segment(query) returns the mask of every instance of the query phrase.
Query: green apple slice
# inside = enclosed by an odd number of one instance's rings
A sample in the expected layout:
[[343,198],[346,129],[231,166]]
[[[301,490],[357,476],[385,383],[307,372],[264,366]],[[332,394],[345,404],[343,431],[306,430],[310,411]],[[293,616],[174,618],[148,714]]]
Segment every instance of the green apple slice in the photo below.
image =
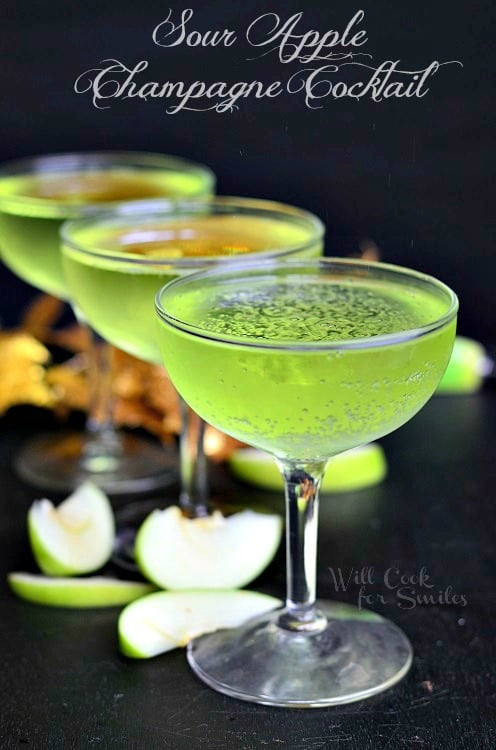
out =
[[251,618],[269,611],[281,605],[280,600],[264,594],[250,591],[191,591],[161,592],[149,595],[129,605],[121,612],[118,623],[119,647],[124,655],[134,658],[149,658],[178,647],[185,647],[190,640],[202,634],[222,628],[237,627]]
[[458,336],[455,340],[451,357],[446,370],[438,387],[436,393],[451,394],[473,393],[479,390],[482,385],[485,376],[493,370],[494,364],[488,356],[483,346],[475,340]]
[[[380,483],[385,478],[387,471],[387,464],[384,452],[381,446],[376,443],[370,443],[341,453],[331,459],[322,483],[322,492],[341,492],[357,490]],[[236,477],[246,482],[265,489],[277,491],[283,491],[283,481],[279,470],[275,461],[271,455],[263,451],[253,448],[241,448],[233,453],[229,460],[229,468]]]
[[155,590],[152,585],[143,582],[129,581],[106,577],[72,578],[63,577],[59,578],[21,572],[14,572],[7,575],[8,583],[12,591],[19,597],[28,601],[49,606],[71,608],[113,607],[127,604]]
[[32,550],[36,561],[43,573],[54,576],[75,575],[93,572],[103,566],[109,559],[113,549],[115,533],[115,522],[110,502],[101,489],[91,482],[85,482],[56,508],[50,500],[44,499],[34,502],[28,513],[28,532]]
[[137,564],[144,576],[162,588],[173,589],[222,589],[241,588],[257,577],[271,561],[278,547],[282,531],[282,519],[277,515],[264,514],[246,510],[226,518],[218,511],[207,517],[190,519],[185,517],[176,505],[161,511],[156,509],[145,519],[137,534],[134,551]]

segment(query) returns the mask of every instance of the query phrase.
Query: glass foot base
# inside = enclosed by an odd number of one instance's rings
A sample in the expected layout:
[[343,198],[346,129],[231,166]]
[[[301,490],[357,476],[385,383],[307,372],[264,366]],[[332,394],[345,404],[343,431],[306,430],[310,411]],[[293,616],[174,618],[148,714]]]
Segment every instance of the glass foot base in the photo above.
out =
[[152,442],[124,433],[119,433],[121,449],[118,455],[93,457],[90,461],[83,461],[84,433],[59,433],[55,435],[41,435],[28,441],[23,447],[14,464],[15,469],[19,476],[28,483],[38,488],[60,492],[69,492],[87,479],[91,479],[105,491],[111,494],[127,494],[147,491],[167,486],[177,480],[177,454],[175,450],[155,446]]
[[318,602],[318,608],[328,621],[326,628],[319,633],[305,635],[286,630],[277,625],[282,610],[277,610],[252,620],[238,628],[219,631],[199,637],[190,643],[187,650],[189,664],[200,679],[215,690],[239,699],[267,705],[308,708],[345,704],[363,699],[390,688],[406,674],[412,663],[412,648],[407,638],[397,626],[373,612],[338,603]]

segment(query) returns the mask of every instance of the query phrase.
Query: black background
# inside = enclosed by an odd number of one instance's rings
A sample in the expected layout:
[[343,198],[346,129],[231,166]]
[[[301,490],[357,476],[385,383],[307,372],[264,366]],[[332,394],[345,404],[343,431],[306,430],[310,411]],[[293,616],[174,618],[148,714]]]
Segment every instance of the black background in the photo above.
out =
[[[405,264],[439,276],[459,293],[461,300],[460,331],[489,343],[494,337],[494,283],[496,279],[496,254],[491,229],[491,187],[494,170],[491,135],[491,25],[494,15],[492,0],[468,3],[439,0],[429,3],[362,1],[359,6],[314,0],[222,2],[132,2],[128,0],[18,3],[8,0],[0,8],[0,93],[2,100],[0,160],[41,153],[95,149],[136,149],[178,154],[209,164],[218,176],[218,193],[275,198],[313,210],[328,224],[327,254],[343,255],[357,251],[360,240],[371,237],[381,249],[383,260]],[[89,96],[73,93],[75,78],[105,58],[116,58],[131,67],[144,58],[150,64],[141,81],[286,80],[297,65],[282,65],[273,54],[255,61],[243,35],[249,23],[264,12],[278,12],[284,20],[293,12],[305,11],[297,31],[343,29],[358,7],[364,8],[368,42],[362,50],[372,54],[375,65],[385,60],[400,60],[404,68],[423,68],[432,61],[460,60],[464,67],[444,66],[429,83],[430,91],[424,98],[383,100],[325,99],[323,109],[308,110],[301,95],[284,95],[274,100],[242,100],[236,113],[190,112],[166,115],[166,100],[110,100],[110,109],[95,110]],[[193,7],[195,14],[188,27],[202,31],[227,28],[237,31],[238,42],[230,48],[159,48],[152,43],[152,31],[167,15],[170,6],[177,20],[183,7]],[[0,313],[6,326],[14,323],[32,290],[4,269],[0,277]]]
[[[496,252],[491,231],[493,164],[491,129],[493,0],[419,2],[362,0],[360,6],[311,0],[245,0],[241,3],[160,0],[84,0],[46,2],[3,0],[0,6],[0,161],[35,154],[87,149],[135,149],[173,153],[209,164],[217,174],[219,192],[279,199],[313,210],[328,223],[327,252],[339,255],[356,252],[362,239],[373,238],[386,261],[402,263],[441,276],[461,297],[460,332],[496,344],[494,305]],[[306,712],[269,709],[227,699],[201,685],[187,668],[182,651],[134,665],[119,657],[116,644],[116,610],[57,612],[18,601],[8,593],[3,573],[0,582],[0,658],[2,669],[1,748],[145,748],[263,750],[266,746],[299,750],[336,747],[370,750],[422,747],[430,750],[495,750],[494,506],[496,425],[493,382],[482,394],[433,399],[415,420],[384,441],[391,472],[385,484],[323,502],[318,566],[320,595],[334,598],[327,567],[375,565],[378,575],[392,564],[413,573],[425,564],[439,588],[450,586],[467,596],[468,606],[417,607],[410,613],[387,607],[383,613],[402,626],[415,647],[414,667],[406,680],[378,698],[337,709]],[[273,57],[247,63],[252,51],[240,40],[248,23],[263,12],[291,13],[304,10],[302,29],[342,28],[359,6],[366,10],[367,49],[377,62],[400,59],[405,67],[424,67],[433,60],[461,60],[465,67],[447,66],[432,80],[430,93],[421,100],[326,101],[323,110],[309,111],[297,95],[264,102],[243,101],[235,114],[193,113],[166,115],[164,101],[112,101],[110,110],[95,110],[89,98],[72,92],[76,76],[111,56],[131,65],[144,58],[151,63],[144,80],[286,80],[289,71]],[[26,487],[14,474],[11,464],[22,443],[39,428],[53,428],[51,415],[19,406],[4,417],[0,434],[0,542],[2,571],[32,565],[24,525],[27,508],[40,491]],[[152,31],[173,6],[175,16],[185,6],[195,7],[195,29],[232,28],[238,32],[240,43],[229,49],[159,49],[152,44]],[[34,291],[4,268],[0,272],[0,317],[11,326]],[[280,596],[284,587],[283,549],[255,588]],[[271,502],[281,511],[280,498],[248,489],[244,490],[249,501]],[[230,480],[228,497],[239,498],[243,489]],[[356,589],[339,597],[356,604]]]

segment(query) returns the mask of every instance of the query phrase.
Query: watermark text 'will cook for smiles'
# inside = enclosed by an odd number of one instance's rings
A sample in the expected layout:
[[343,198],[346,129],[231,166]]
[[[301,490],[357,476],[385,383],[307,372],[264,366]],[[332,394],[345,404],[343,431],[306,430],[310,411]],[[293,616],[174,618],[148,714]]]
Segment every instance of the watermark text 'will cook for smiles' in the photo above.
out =
[[467,599],[464,594],[456,593],[451,585],[441,588],[433,583],[425,567],[414,573],[403,573],[396,567],[388,567],[382,575],[377,574],[375,568],[366,566],[361,568],[355,568],[345,571],[341,568],[329,568],[333,588],[336,593],[344,593],[353,589],[357,589],[357,606],[360,608],[376,604],[385,605],[394,605],[401,609],[408,610],[420,606],[450,605],[463,607],[467,606]]

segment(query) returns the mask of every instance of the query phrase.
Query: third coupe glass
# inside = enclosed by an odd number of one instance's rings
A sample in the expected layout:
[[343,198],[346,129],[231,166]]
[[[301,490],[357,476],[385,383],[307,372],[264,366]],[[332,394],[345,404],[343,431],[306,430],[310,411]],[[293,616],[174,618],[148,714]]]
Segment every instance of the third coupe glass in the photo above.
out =
[[455,334],[457,298],[445,285],[430,277],[395,266],[325,259],[301,262],[289,260],[211,270],[171,281],[157,296],[161,350],[171,379],[188,404],[211,424],[237,438],[274,454],[285,480],[287,536],[287,606],[237,628],[204,635],[190,643],[187,656],[199,678],[221,692],[250,701],[283,706],[317,707],[359,700],[390,687],[407,672],[413,658],[409,641],[395,625],[375,613],[347,605],[316,601],[317,506],[321,479],[330,456],[390,433],[411,418],[432,395],[448,363]]

